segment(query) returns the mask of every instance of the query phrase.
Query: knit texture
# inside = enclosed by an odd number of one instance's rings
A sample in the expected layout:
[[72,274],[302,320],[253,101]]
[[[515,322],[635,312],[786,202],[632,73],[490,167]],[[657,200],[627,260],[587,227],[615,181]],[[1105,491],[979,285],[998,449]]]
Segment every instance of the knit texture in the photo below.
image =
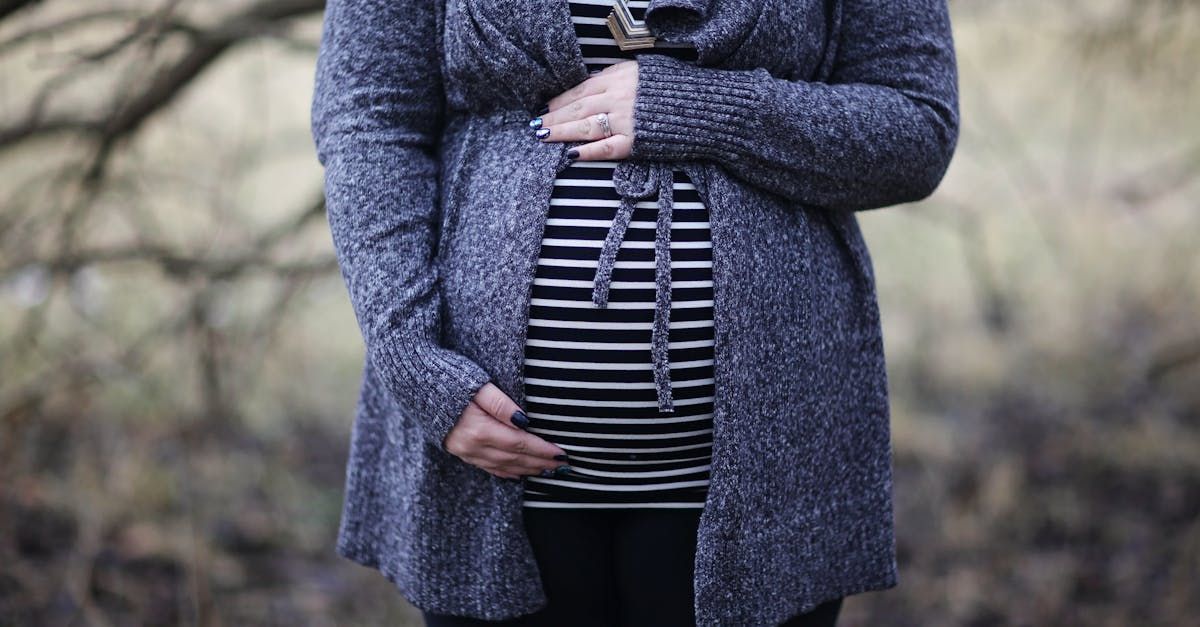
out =
[[[651,0],[645,20],[663,39],[696,45],[695,65],[648,50],[639,56],[632,153],[626,174],[656,172],[667,164],[685,170],[710,213],[714,286],[714,395],[711,481],[698,532],[695,605],[698,625],[775,625],[828,599],[897,586],[887,379],[872,263],[855,212],[923,199],[937,187],[954,153],[958,130],[957,74],[946,0]],[[569,163],[564,152],[580,143],[539,141],[525,124],[547,100],[587,79],[565,0],[514,3],[491,0],[328,0],[317,64],[311,123],[317,156],[323,165],[331,237],[367,351],[346,474],[346,494],[336,547],[339,554],[383,573],[411,603],[426,611],[498,620],[535,612],[547,602],[521,516],[522,481],[498,478],[447,453],[444,438],[480,386],[490,381],[523,405],[522,365],[530,290],[554,178]]]

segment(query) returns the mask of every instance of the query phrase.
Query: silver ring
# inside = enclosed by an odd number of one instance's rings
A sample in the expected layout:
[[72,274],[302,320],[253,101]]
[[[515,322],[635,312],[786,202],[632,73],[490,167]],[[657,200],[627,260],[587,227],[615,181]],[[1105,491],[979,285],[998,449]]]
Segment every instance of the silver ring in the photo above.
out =
[[603,112],[596,114],[597,123],[603,128],[605,138],[611,137],[613,134],[610,123],[609,124],[608,114]]

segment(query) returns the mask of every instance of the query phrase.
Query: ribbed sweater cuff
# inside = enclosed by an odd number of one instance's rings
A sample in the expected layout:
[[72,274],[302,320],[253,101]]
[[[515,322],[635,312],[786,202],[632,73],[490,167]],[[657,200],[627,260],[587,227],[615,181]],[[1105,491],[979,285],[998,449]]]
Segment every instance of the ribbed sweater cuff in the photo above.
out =
[[770,77],[766,69],[730,70],[701,67],[680,59],[656,53],[638,55],[638,76],[633,117],[634,136],[629,158],[674,161],[709,159],[724,162],[734,162],[753,153],[753,140],[762,131],[766,84]]
[[404,411],[409,413],[419,426],[423,436],[440,450],[445,451],[445,439],[478,390],[491,379],[489,373],[471,359],[460,353],[429,342],[391,344],[373,351],[373,360],[386,380],[387,386],[396,396]]

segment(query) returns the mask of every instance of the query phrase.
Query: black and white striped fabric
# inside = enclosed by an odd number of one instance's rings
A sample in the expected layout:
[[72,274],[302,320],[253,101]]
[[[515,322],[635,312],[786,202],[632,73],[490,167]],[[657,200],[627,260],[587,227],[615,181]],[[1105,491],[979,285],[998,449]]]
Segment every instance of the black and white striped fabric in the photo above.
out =
[[[524,507],[614,508],[649,507],[702,507],[707,493],[712,447],[713,373],[712,259],[708,212],[684,171],[675,171],[671,259],[672,274],[670,356],[674,413],[658,411],[650,348],[655,302],[654,238],[657,206],[655,197],[638,203],[616,260],[608,305],[599,309],[590,300],[600,250],[620,202],[611,179],[618,161],[575,161],[556,178],[532,290],[524,366],[528,430],[566,449],[573,471],[561,477],[527,477]],[[570,0],[571,16],[585,62],[591,72],[649,50],[691,60],[695,51],[690,48],[619,50],[605,23],[612,0]],[[629,2],[636,20],[643,16],[648,0]]]

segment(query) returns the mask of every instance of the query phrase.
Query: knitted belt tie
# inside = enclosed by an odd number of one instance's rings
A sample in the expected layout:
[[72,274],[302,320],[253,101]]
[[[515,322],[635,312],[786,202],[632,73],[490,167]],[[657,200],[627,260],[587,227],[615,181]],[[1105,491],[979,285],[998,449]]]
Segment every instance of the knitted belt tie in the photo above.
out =
[[670,253],[673,207],[673,169],[667,164],[658,162],[623,160],[614,168],[613,183],[620,200],[619,208],[601,250],[595,277],[592,300],[598,307],[606,307],[614,264],[636,203],[658,192],[655,244],[655,310],[653,323],[651,349],[658,407],[661,412],[674,412],[670,374],[669,349],[669,330],[672,282]]

